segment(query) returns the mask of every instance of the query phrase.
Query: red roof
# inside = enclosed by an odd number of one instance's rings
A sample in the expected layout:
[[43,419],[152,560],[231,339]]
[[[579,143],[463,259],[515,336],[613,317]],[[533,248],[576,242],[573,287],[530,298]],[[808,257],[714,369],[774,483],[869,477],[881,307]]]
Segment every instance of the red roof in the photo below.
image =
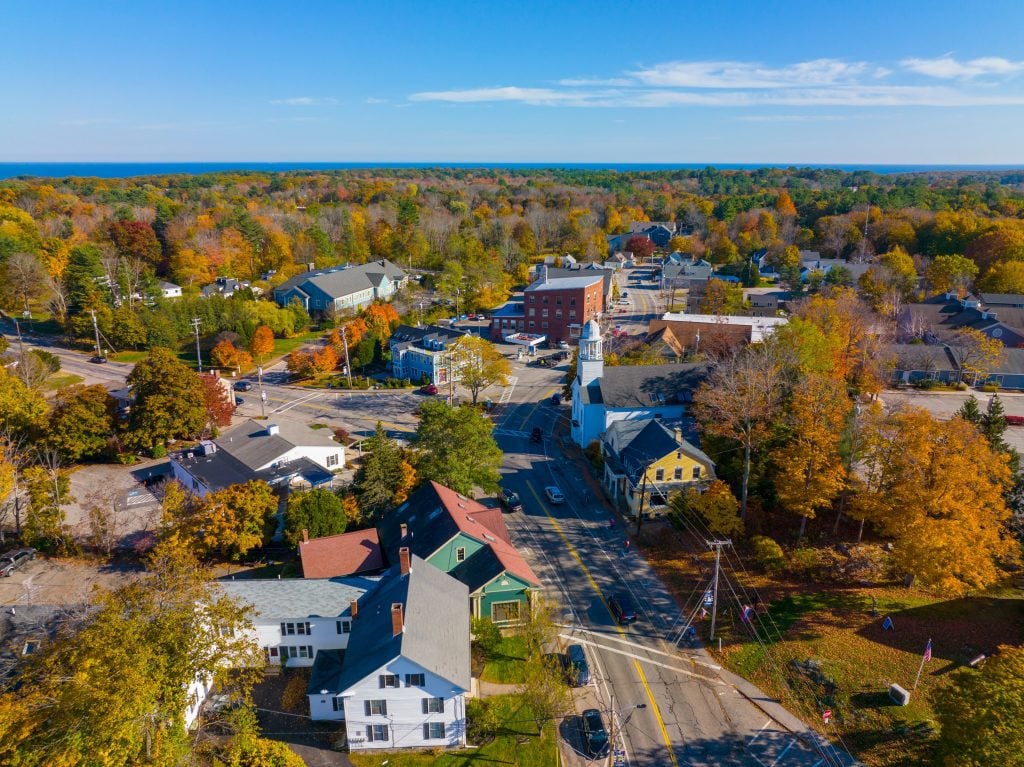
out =
[[377,531],[373,528],[299,542],[299,548],[304,578],[327,578],[365,573],[383,569],[384,564]]
[[461,531],[489,545],[497,558],[508,572],[532,584],[540,586],[540,581],[523,557],[511,543],[501,510],[489,508],[450,489],[435,482],[430,482],[434,490],[452,519]]

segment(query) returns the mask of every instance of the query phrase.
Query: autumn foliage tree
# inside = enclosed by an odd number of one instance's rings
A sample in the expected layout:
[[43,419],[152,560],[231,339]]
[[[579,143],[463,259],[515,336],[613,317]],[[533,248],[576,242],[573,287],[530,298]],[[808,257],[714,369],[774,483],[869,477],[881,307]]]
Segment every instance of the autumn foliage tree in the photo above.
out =
[[201,374],[203,390],[203,400],[208,422],[211,427],[222,427],[229,426],[236,407],[232,397],[226,389],[220,378],[211,374]]
[[[366,307],[362,313],[362,318],[369,332],[373,334],[383,342],[387,342],[394,328],[398,326],[400,321],[398,313],[392,304],[384,302],[376,302]],[[350,344],[359,342],[350,340]]]
[[994,451],[973,424],[961,418],[938,422],[924,410],[909,408],[888,413],[875,407],[865,416],[862,455],[859,471],[859,491],[853,498],[854,511],[894,541],[894,560],[907,572],[915,574],[922,583],[954,596],[988,587],[1000,578],[1004,565],[1013,561],[1018,553],[1007,526],[1011,515],[1003,496],[1011,481],[1007,455]]
[[476,405],[480,392],[493,385],[506,386],[511,370],[511,363],[498,350],[493,343],[479,336],[467,334],[456,340],[450,348],[455,376],[462,386],[470,391],[472,403]]
[[772,453],[773,476],[776,495],[781,506],[801,518],[798,538],[802,539],[808,519],[813,519],[818,511],[828,507],[843,488],[845,472],[839,451],[839,445],[851,403],[841,382],[821,376],[808,376],[796,385],[786,409],[790,437],[785,444]]
[[626,252],[632,253],[636,259],[648,259],[654,254],[655,248],[655,244],[651,239],[644,235],[637,235],[626,240],[625,248]]
[[685,518],[691,515],[698,516],[702,524],[713,533],[724,536],[735,535],[742,532],[744,526],[739,514],[739,503],[726,483],[715,479],[702,493],[695,488],[690,488],[673,496],[669,504],[672,512]]
[[236,346],[229,339],[223,339],[217,343],[211,351],[211,360],[216,367],[232,369],[239,371],[250,368],[253,363],[252,358],[248,352]]
[[254,358],[260,363],[264,360],[274,351],[274,333],[268,326],[260,325],[253,333],[249,343],[249,351]]
[[209,493],[203,498],[192,497],[176,483],[171,483],[166,490],[162,508],[165,537],[187,546],[199,558],[204,559],[215,556],[233,560],[237,560],[262,543],[270,531],[268,527],[278,508],[277,498],[268,484],[262,481],[251,481],[246,483],[234,485]]

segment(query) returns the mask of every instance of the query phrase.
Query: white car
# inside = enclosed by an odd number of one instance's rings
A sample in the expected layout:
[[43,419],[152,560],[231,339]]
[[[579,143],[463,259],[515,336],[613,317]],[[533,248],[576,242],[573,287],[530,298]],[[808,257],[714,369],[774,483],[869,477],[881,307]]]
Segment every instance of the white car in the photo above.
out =
[[560,489],[556,486],[545,487],[545,493],[550,503],[555,504],[564,504],[565,498]]

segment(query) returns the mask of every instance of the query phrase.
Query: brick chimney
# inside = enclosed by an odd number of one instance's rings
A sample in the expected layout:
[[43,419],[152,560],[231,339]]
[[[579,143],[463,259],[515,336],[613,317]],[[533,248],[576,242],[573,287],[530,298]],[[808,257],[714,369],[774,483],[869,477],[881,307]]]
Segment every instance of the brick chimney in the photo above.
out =
[[400,571],[402,576],[409,574],[411,568],[410,555],[410,551],[408,547],[402,547],[399,549]]
[[350,605],[350,613],[353,620],[357,618],[358,614],[358,600],[352,599]]
[[405,523],[401,523],[400,526],[401,539],[403,540],[407,537],[408,533],[408,525]]
[[403,606],[401,603],[394,603],[391,607],[391,611],[393,636],[399,636],[403,631],[404,625]]
[[304,528],[303,528],[302,532],[303,542],[308,542],[309,538],[308,529]]

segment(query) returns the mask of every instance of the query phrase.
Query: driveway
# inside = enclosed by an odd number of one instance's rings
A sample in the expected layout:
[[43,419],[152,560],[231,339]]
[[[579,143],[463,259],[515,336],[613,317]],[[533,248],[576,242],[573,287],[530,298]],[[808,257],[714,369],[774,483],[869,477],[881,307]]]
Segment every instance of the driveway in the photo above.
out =
[[[338,740],[341,723],[313,722],[303,713],[293,713],[282,710],[282,697],[289,675],[281,673],[269,674],[253,689],[253,701],[257,709],[260,727],[264,737],[285,743],[304,760],[308,767],[353,767],[346,754],[333,748],[331,743]],[[303,700],[302,711],[309,712]]]

